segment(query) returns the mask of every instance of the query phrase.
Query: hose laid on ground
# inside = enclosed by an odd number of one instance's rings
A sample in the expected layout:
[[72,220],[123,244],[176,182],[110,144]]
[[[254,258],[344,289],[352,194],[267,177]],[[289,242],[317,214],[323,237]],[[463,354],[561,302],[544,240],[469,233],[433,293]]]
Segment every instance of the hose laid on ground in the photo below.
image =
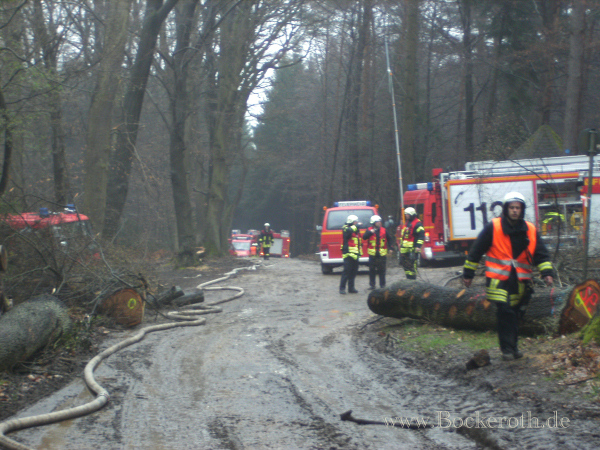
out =
[[220,287],[205,287],[226,280],[235,275],[240,270],[248,269],[255,270],[256,266],[249,267],[237,268],[222,277],[199,285],[196,289],[213,290],[234,290],[239,291],[232,297],[206,304],[191,305],[177,312],[170,312],[166,315],[172,319],[185,321],[183,322],[172,322],[143,328],[139,333],[114,345],[103,351],[89,361],[84,370],[84,379],[89,389],[96,395],[95,399],[86,404],[64,410],[46,414],[11,420],[0,423],[0,447],[10,450],[32,450],[32,449],[5,436],[8,433],[27,428],[47,425],[88,415],[100,409],[109,402],[109,394],[94,378],[94,371],[101,361],[122,349],[140,341],[149,333],[179,327],[198,326],[206,324],[206,318],[197,319],[196,316],[222,312],[221,308],[213,307],[216,305],[231,301],[240,297],[244,294],[244,289],[230,286]]

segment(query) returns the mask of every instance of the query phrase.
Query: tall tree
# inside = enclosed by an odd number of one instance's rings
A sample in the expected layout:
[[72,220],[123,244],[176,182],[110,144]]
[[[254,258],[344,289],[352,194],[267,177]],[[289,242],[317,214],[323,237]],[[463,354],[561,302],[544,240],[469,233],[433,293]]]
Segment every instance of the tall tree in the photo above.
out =
[[563,140],[566,149],[570,149],[573,154],[579,153],[578,144],[578,137],[580,130],[580,121],[582,102],[583,72],[583,61],[585,32],[586,28],[585,23],[585,18],[587,7],[586,2],[582,1],[574,1],[570,27],[570,44],[568,62],[568,77],[566,93],[565,120],[564,120]]
[[417,102],[417,92],[418,88],[417,79],[417,60],[419,25],[419,12],[420,0],[406,0],[406,19],[404,23],[406,28],[405,35],[405,50],[404,57],[405,61],[403,69],[404,95],[401,131],[402,153],[402,166],[404,174],[403,179],[405,186],[416,181],[416,168],[415,153]]
[[60,83],[58,79],[58,56],[62,37],[54,20],[53,8],[49,6],[45,12],[41,0],[33,0],[33,20],[34,24],[33,31],[36,40],[39,45],[42,59],[52,85],[48,92],[48,98],[50,122],[52,132],[51,141],[51,148],[53,164],[54,184],[54,198],[57,204],[66,204],[69,192],[69,182],[67,170],[66,153],[64,140],[65,136],[62,120],[62,100],[60,90]]
[[147,0],[144,22],[137,45],[136,59],[131,70],[130,78],[123,102],[123,110],[120,124],[116,130],[117,134],[114,152],[111,159],[105,216],[103,231],[104,237],[111,239],[116,236],[128,193],[130,176],[134,157],[136,152],[136,144],[143,101],[151,65],[153,60],[158,35],[164,20],[179,0]]
[[245,0],[236,4],[234,8],[218,25],[218,61],[215,53],[208,53],[207,62],[210,73],[206,114],[209,131],[210,169],[208,191],[208,204],[205,222],[204,246],[209,254],[224,255],[228,249],[228,241],[234,210],[241,197],[243,186],[230,199],[228,192],[232,165],[242,157],[242,134],[248,98],[252,91],[264,77],[268,69],[276,67],[279,62],[295,45],[297,26],[292,21],[299,13],[303,4],[302,0],[274,1]]
[[96,37],[100,39],[103,34],[105,40],[103,45],[99,46],[102,50],[98,67],[98,73],[90,107],[84,159],[84,210],[88,215],[95,226],[100,229],[104,222],[106,204],[111,142],[112,114],[116,96],[118,91],[115,87],[119,85],[121,80],[120,70],[124,58],[129,14],[133,0],[124,0],[110,3],[106,21],[106,32],[102,34],[98,32]]

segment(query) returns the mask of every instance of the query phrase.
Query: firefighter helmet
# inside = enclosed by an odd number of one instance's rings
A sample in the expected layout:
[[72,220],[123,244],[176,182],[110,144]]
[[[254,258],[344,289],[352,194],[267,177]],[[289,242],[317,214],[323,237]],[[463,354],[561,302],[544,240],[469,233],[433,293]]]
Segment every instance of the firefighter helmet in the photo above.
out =
[[510,192],[505,195],[503,202],[504,204],[517,201],[522,203],[524,206],[526,202],[524,196],[518,192]]
[[352,223],[359,220],[357,216],[355,215],[349,215],[347,218],[346,223]]
[[417,214],[416,210],[412,207],[407,207],[404,211],[405,214],[411,216],[416,216]]
[[270,227],[270,224],[269,223],[265,223],[264,226],[265,227]]
[[509,192],[504,196],[503,203],[503,213],[505,217],[508,217],[508,205],[513,202],[520,202],[522,205],[522,209],[520,219],[524,218],[526,205],[525,197],[521,193],[517,192]]
[[373,224],[374,224],[379,221],[380,223],[382,220],[382,218],[378,215],[373,215],[370,220],[370,223]]

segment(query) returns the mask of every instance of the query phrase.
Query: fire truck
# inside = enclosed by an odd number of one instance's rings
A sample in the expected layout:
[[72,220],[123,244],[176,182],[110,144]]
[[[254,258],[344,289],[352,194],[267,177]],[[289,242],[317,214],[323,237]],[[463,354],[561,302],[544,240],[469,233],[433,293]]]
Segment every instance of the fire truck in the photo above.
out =
[[[348,216],[352,214],[357,216],[359,220],[359,228],[363,231],[369,226],[371,216],[379,214],[377,205],[371,205],[371,201],[348,201],[334,202],[334,206],[329,208],[323,206],[324,214],[322,226],[317,226],[317,230],[321,235],[319,251],[322,273],[330,275],[335,267],[343,266],[342,249],[342,228],[346,221]],[[359,258],[359,264],[368,265],[367,241],[362,241],[362,257]]]
[[[264,256],[262,250],[258,251],[260,246],[258,240],[260,236],[260,232],[256,230],[248,230],[248,234],[233,234],[229,241],[230,241],[230,254],[236,256],[244,257],[257,255]],[[285,258],[290,258],[290,233],[286,230],[282,230],[278,233],[273,231],[274,240],[270,250],[270,255]]]
[[[273,231],[273,243],[270,249],[270,256],[273,256],[285,258],[290,258],[290,232],[286,230],[282,230],[278,233]],[[265,256],[261,249],[260,256]]]
[[232,256],[247,257],[252,256],[256,256],[257,252],[257,240],[256,236],[249,234],[241,234],[237,233],[233,234],[233,231],[240,231],[238,230],[232,230],[232,235],[229,240],[230,246],[229,252]]
[[63,212],[50,212],[48,208],[43,207],[39,209],[39,212],[27,212],[15,214],[10,214],[0,215],[0,221],[13,230],[19,231],[28,230],[38,230],[49,229],[52,233],[54,237],[64,245],[66,240],[71,236],[92,236],[91,227],[88,216],[78,213],[73,205],[67,205]]
[[[589,168],[589,156],[566,156],[505,161],[483,161],[466,163],[464,171],[446,172],[441,169],[432,169],[432,181],[410,185],[403,198],[405,208],[411,206],[415,209],[425,229],[425,240],[418,263],[423,266],[432,261],[464,256],[486,223],[501,214],[503,195],[515,191],[520,192],[527,199],[525,219],[535,224],[543,240],[547,243],[564,247],[576,247],[582,244],[585,208],[582,195],[587,192],[586,179]],[[592,220],[600,223],[600,178],[594,178],[592,194]],[[600,157],[594,164],[594,172],[600,169]],[[401,236],[399,226],[397,236]]]

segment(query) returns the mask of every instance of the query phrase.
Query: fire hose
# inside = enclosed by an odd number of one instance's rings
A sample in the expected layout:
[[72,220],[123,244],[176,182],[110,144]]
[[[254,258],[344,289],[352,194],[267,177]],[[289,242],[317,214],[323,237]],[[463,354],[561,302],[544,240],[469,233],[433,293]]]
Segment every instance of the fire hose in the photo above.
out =
[[122,349],[140,341],[149,333],[179,327],[200,326],[206,323],[206,318],[197,318],[197,316],[222,312],[221,308],[215,306],[241,297],[244,293],[244,289],[239,287],[227,286],[208,287],[209,285],[224,281],[235,275],[238,271],[246,269],[255,270],[256,266],[239,268],[227,273],[223,277],[198,285],[196,289],[211,290],[231,290],[238,291],[234,296],[210,303],[190,305],[181,310],[167,313],[168,318],[183,322],[173,322],[146,327],[132,337],[125,339],[101,352],[88,362],[84,370],[84,381],[92,393],[96,395],[95,399],[83,405],[64,410],[40,415],[10,420],[0,423],[0,447],[10,450],[33,450],[24,445],[5,436],[5,434],[27,428],[51,424],[84,416],[99,410],[109,402],[109,393],[94,379],[94,371],[103,360]]

